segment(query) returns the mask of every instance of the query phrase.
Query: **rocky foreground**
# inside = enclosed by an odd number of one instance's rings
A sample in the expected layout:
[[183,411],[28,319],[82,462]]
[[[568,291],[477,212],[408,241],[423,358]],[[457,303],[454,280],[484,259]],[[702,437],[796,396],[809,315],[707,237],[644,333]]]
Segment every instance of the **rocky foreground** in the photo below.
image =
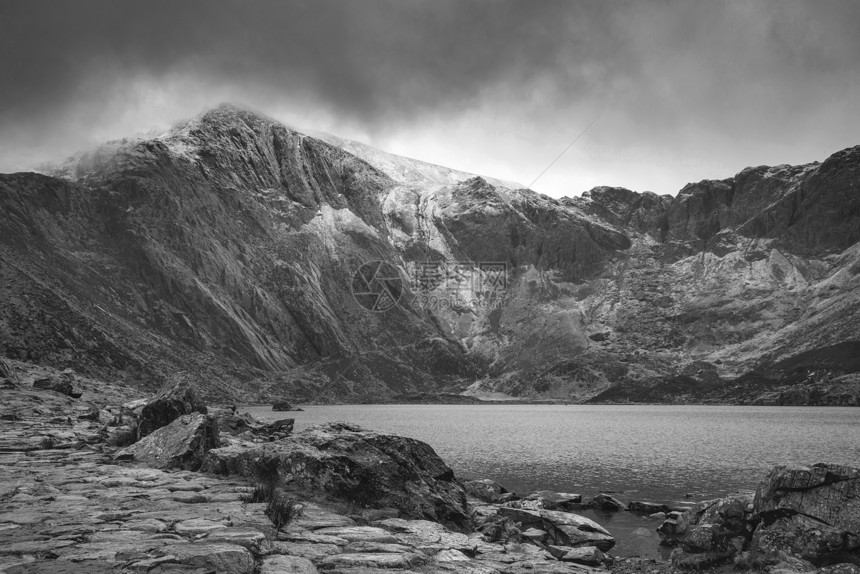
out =
[[753,500],[734,498],[700,504],[684,513],[643,503],[624,505],[608,496],[599,496],[591,503],[642,513],[670,513],[658,530],[666,543],[678,545],[670,563],[611,557],[615,539],[600,525],[571,511],[583,505],[579,495],[542,492],[521,499],[490,480],[461,482],[428,445],[411,439],[378,434],[344,423],[331,423],[293,434],[290,418],[266,425],[228,409],[208,409],[181,376],[153,397],[137,398],[129,389],[87,381],[70,372],[30,371],[0,361],[0,572],[71,572],[336,572],[367,574],[376,572],[553,573],[604,570],[656,573],[683,568],[756,568],[782,572],[832,571],[857,572],[860,561],[860,470],[821,465],[806,469],[774,469]]

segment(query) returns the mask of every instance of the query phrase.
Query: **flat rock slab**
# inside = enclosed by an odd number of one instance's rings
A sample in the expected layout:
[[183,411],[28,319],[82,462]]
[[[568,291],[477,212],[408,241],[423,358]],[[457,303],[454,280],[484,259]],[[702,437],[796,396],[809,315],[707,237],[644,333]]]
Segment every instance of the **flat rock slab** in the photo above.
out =
[[280,534],[278,539],[294,542],[299,542],[319,544],[345,545],[349,542],[345,538],[323,534],[318,532],[300,531],[287,531]]
[[424,562],[424,557],[411,553],[347,553],[330,556],[323,559],[320,563],[321,568],[325,570],[338,567],[343,568],[360,568],[364,567],[375,568],[410,568],[418,566]]
[[374,522],[374,524],[383,528],[395,534],[401,543],[409,544],[423,550],[434,551],[449,549],[455,549],[473,555],[481,542],[464,534],[452,532],[440,524],[434,522],[422,520],[408,520],[396,518]]
[[570,549],[558,558],[562,562],[572,562],[589,566],[600,566],[605,558],[604,554],[596,547],[581,547]]
[[196,567],[212,569],[219,573],[230,574],[253,574],[255,567],[255,562],[253,557],[247,549],[241,546],[229,544],[195,543],[185,543],[173,545],[165,549],[164,556],[172,556],[178,563]]
[[343,552],[342,547],[332,544],[299,542],[277,541],[270,544],[272,554],[282,554],[302,557],[311,560],[318,560],[322,558]]
[[216,530],[226,528],[225,523],[199,518],[194,518],[182,521],[174,525],[174,529],[178,534],[187,535],[194,535],[212,532]]
[[343,527],[356,525],[355,521],[347,517],[328,512],[317,510],[310,510],[305,508],[303,515],[290,524],[308,530],[316,530],[324,528]]
[[402,541],[382,528],[367,526],[349,526],[347,527],[325,528],[314,531],[318,534],[332,536],[344,539],[351,542],[357,541],[385,543],[398,543]]
[[166,531],[168,527],[166,523],[156,519],[150,518],[149,519],[137,520],[133,520],[127,523],[126,526],[129,530],[133,530],[147,532],[153,532],[157,533]]
[[244,547],[256,554],[266,554],[269,550],[269,542],[265,534],[257,530],[249,528],[238,528],[229,527],[212,530],[205,539],[207,543],[226,543],[239,545]]
[[288,573],[297,574],[316,574],[318,570],[311,561],[303,557],[295,556],[276,555],[267,557],[262,560],[259,569],[259,574],[284,574]]

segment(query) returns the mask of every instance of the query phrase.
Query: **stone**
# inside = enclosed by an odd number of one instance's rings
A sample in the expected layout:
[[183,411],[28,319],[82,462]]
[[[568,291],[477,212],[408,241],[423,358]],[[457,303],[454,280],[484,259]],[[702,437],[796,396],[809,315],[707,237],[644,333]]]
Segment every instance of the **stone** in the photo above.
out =
[[832,464],[817,464],[810,467],[798,466],[778,466],[773,469],[757,489],[753,503],[756,513],[764,517],[781,514],[792,514],[801,513],[847,532],[860,533],[860,469]]
[[286,419],[280,419],[265,425],[259,429],[255,430],[255,434],[270,435],[279,435],[286,436],[291,434],[294,427],[295,419],[291,418]]
[[74,391],[73,383],[71,377],[55,374],[50,376],[36,379],[33,383],[33,389],[50,390],[56,392],[75,398],[79,398],[81,394]]
[[557,557],[561,562],[569,562],[591,566],[600,566],[605,559],[603,552],[597,548],[592,546],[583,546],[585,547],[568,548],[566,552],[562,555]]
[[610,550],[615,544],[615,539],[608,531],[597,523],[585,517],[569,512],[542,510],[529,510],[506,507],[500,507],[497,513],[522,525],[525,530],[532,528],[548,532],[548,539],[555,544],[565,546],[595,546],[604,551]]
[[497,502],[502,494],[509,492],[497,482],[490,479],[476,479],[462,482],[463,487],[467,494],[485,502]]
[[604,551],[610,550],[615,544],[615,539],[606,529],[594,521],[582,516],[573,513],[556,511],[542,510],[538,514],[544,521],[563,535],[556,534],[555,538],[564,545],[571,546],[595,546]]
[[775,466],[757,489],[753,503],[753,509],[760,524],[753,534],[749,549],[755,564],[766,564],[792,557],[819,565],[839,561],[849,555],[860,561],[860,469],[834,464],[816,464],[812,466]]
[[169,424],[181,416],[195,413],[207,414],[207,408],[198,396],[196,391],[186,376],[180,376],[167,383],[157,394],[140,407],[137,429],[138,440]]
[[467,530],[471,528],[471,520],[467,511],[465,493],[451,470],[426,443],[408,438],[376,433],[343,423],[329,423],[310,428],[292,436],[290,440],[252,445],[234,444],[209,451],[202,467],[202,471],[223,474],[235,473],[253,477],[272,476],[292,487],[315,491],[365,507],[396,508],[403,516],[438,521],[457,529]]
[[543,530],[538,529],[534,528],[527,528],[521,535],[524,540],[537,543],[542,543],[546,541],[549,534]]
[[244,414],[240,415],[236,414],[231,410],[223,410],[212,413],[220,433],[227,435],[236,436],[252,430],[253,426],[256,422],[250,415]]
[[323,528],[315,531],[315,534],[335,537],[350,541],[378,542],[383,543],[398,543],[400,540],[387,531],[381,528],[368,526],[349,526],[345,527]]
[[764,523],[755,530],[750,545],[751,556],[755,564],[765,564],[784,559],[786,555],[816,564],[828,563],[853,554],[860,558],[860,538],[854,533],[848,533],[842,529],[834,527],[814,518],[800,514],[780,517],[769,523]]
[[167,529],[167,524],[159,520],[152,518],[147,519],[128,521],[125,526],[128,530],[136,530],[144,532],[154,532],[152,533],[165,532]]
[[472,560],[461,551],[453,549],[447,549],[440,551],[433,556],[434,561],[443,563],[460,562],[469,562]]
[[544,529],[544,521],[539,512],[535,510],[528,510],[520,508],[506,507],[499,507],[497,511],[498,515],[506,517],[517,523],[521,524],[523,529],[533,528],[540,529]]
[[211,530],[206,538],[207,543],[222,543],[235,544],[246,548],[256,555],[260,555],[268,553],[270,548],[269,542],[264,533],[251,528],[242,528],[229,527]]
[[121,450],[116,454],[116,458],[126,460],[130,458],[150,465],[157,468],[177,468],[192,470],[200,468],[206,452],[221,445],[217,427],[208,416],[198,413],[178,417],[167,425],[156,430],[134,444]]
[[382,552],[393,553],[404,553],[412,551],[412,547],[398,543],[390,543],[371,541],[351,541],[341,549],[341,553],[378,553]]
[[640,501],[631,501],[627,506],[627,510],[635,513],[652,515],[658,513],[667,513],[671,510],[667,505]]
[[286,530],[279,535],[280,539],[289,541],[316,544],[328,544],[342,546],[349,542],[345,539],[334,536],[319,534],[317,531],[309,532],[305,530],[294,531]]
[[537,503],[534,509],[559,510],[568,511],[576,508],[582,501],[582,496],[578,494],[553,492],[553,491],[543,490],[531,494],[523,498],[522,501],[533,501]]
[[226,574],[253,574],[255,567],[255,562],[253,557],[247,549],[238,545],[202,542],[197,543],[174,544],[164,548],[163,552],[178,562],[185,565],[213,570]]
[[346,553],[329,556],[320,561],[321,568],[325,570],[337,568],[384,568],[389,569],[393,568],[408,569],[421,565],[426,561],[423,556],[413,553]]
[[273,555],[263,558],[260,563],[259,570],[259,574],[315,574],[319,571],[309,559],[298,556]]
[[191,518],[193,519],[184,520],[175,524],[173,528],[178,534],[187,535],[195,535],[209,533],[215,530],[222,529],[227,527],[225,523],[201,518]]
[[408,520],[398,518],[379,521],[374,524],[390,532],[401,542],[412,546],[423,551],[434,552],[445,549],[455,549],[473,556],[481,543],[465,534],[451,531],[439,523],[423,520]]
[[298,556],[312,560],[318,560],[324,557],[340,553],[342,552],[341,547],[335,544],[319,543],[279,541],[271,542],[271,553],[276,554],[285,554],[293,556]]
[[301,515],[292,523],[301,528],[315,531],[323,528],[334,527],[354,526],[356,524],[354,520],[348,517],[325,511],[320,509],[308,508],[306,507]]
[[290,411],[294,410],[290,402],[284,400],[280,400],[273,403],[272,410],[281,412]]
[[670,517],[657,530],[661,537],[662,543],[667,545],[676,544],[680,546],[680,550],[672,555],[673,564],[685,567],[699,567],[715,565],[727,561],[747,548],[753,529],[750,523],[751,516],[748,510],[751,500],[749,495],[734,495],[721,499],[700,503],[684,513],[670,513]]
[[591,505],[605,511],[615,511],[626,510],[627,506],[622,502],[609,494],[601,493],[592,498]]

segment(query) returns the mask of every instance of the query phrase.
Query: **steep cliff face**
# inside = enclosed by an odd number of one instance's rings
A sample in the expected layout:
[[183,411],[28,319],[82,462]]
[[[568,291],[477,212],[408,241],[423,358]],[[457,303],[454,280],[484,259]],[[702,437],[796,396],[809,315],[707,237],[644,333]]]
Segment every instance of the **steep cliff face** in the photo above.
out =
[[[147,381],[178,369],[204,370],[219,392],[241,391],[240,382],[271,378],[274,373],[295,373],[307,387],[304,398],[384,398],[394,391],[444,385],[446,376],[471,370],[458,342],[446,339],[432,321],[400,306],[383,315],[358,308],[350,292],[352,273],[363,261],[398,259],[385,234],[379,197],[394,184],[388,177],[352,155],[247,112],[223,106],[157,139],[112,145],[77,159],[59,172],[69,180],[30,174],[5,175],[2,181],[2,233],[5,300],[21,302],[3,310],[7,354],[129,378],[129,363]],[[427,341],[435,341],[452,363],[442,375],[424,367]],[[109,360],[88,348],[104,337],[120,357]],[[39,318],[49,307],[61,307],[66,316]],[[67,327],[78,333],[70,339],[61,332]]]
[[[745,382],[769,393],[783,381],[811,385],[809,372],[827,372],[827,385],[850,384],[856,370],[839,345],[859,341],[860,295],[860,146],[839,152],[820,164],[749,168],[730,179],[689,184],[675,197],[603,186],[576,198],[552,199],[510,184],[395,156],[331,136],[311,137],[252,112],[223,105],[154,139],[115,142],[73,158],[49,174],[0,175],[0,332],[6,355],[154,387],[169,373],[183,369],[203,373],[213,394],[247,400],[284,394],[299,400],[388,400],[401,392],[445,391],[547,398],[629,400],[660,394],[660,400],[740,400],[728,390]],[[383,312],[367,310],[353,296],[359,267],[378,260],[395,272],[370,287],[394,287],[397,304]],[[468,283],[492,267],[495,284]],[[441,277],[418,277],[432,262]]]

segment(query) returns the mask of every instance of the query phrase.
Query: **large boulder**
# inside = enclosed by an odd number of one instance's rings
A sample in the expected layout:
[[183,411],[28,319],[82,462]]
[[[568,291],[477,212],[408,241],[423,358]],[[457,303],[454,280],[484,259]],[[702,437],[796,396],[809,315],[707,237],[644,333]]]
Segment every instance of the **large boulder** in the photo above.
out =
[[761,523],[755,534],[751,546],[752,557],[760,564],[779,560],[786,555],[803,559],[818,565],[846,561],[860,562],[860,469],[832,464],[817,464],[810,467],[800,466],[776,466],[760,484],[755,496],[754,506]]
[[573,547],[592,546],[596,547],[603,551],[609,551],[615,544],[615,540],[607,530],[597,523],[587,518],[574,513],[548,510],[532,510],[502,506],[498,508],[498,515],[509,519],[518,524],[523,531],[531,528],[545,532],[550,542],[556,545]]
[[469,529],[472,525],[466,506],[465,492],[452,471],[427,443],[408,438],[371,432],[354,425],[342,423],[328,423],[307,429],[283,441],[258,444],[237,441],[228,446],[209,451],[203,465],[202,470],[224,474],[235,473],[278,483],[283,486],[310,490],[372,508],[397,508],[406,518],[426,518],[457,529]]
[[177,379],[167,384],[151,399],[143,405],[138,418],[138,438],[140,439],[165,426],[181,416],[197,412],[207,414],[207,407],[198,396],[196,390],[186,377],[178,377]]
[[594,546],[603,551],[609,551],[615,544],[615,540],[607,530],[592,520],[574,513],[548,510],[540,510],[539,514],[542,519],[565,534],[560,541],[563,545],[575,547],[584,546]]
[[34,380],[33,385],[34,389],[50,390],[56,392],[75,398],[80,398],[81,393],[74,390],[74,375],[71,369],[58,374],[56,373]]
[[543,509],[550,510],[555,510],[572,511],[581,505],[582,499],[581,494],[563,493],[545,490],[541,490],[531,494],[523,498],[520,502],[522,507],[537,510]]
[[649,515],[662,512],[668,514],[671,510],[667,505],[643,501],[632,501],[627,505],[627,509],[631,512],[642,514],[647,514]]
[[605,511],[615,511],[626,510],[627,506],[622,502],[616,498],[608,494],[600,493],[593,498],[590,505]]
[[136,443],[116,453],[115,458],[119,460],[134,460],[144,462],[156,468],[180,468],[188,470],[196,470],[200,468],[205,454],[210,450],[220,446],[218,427],[209,416],[198,413],[181,416],[166,426],[159,428]]
[[508,492],[501,484],[491,479],[473,479],[462,483],[467,494],[476,498],[482,501],[491,503],[499,501],[503,494]]
[[674,513],[657,529],[664,544],[676,544],[681,548],[671,556],[676,566],[684,566],[698,568],[712,566],[729,560],[739,553],[747,549],[753,532],[752,513],[752,497],[748,495],[735,495],[725,498],[701,503],[681,514]]
[[292,411],[297,410],[289,401],[282,399],[274,402],[272,408],[273,411],[279,412],[288,411]]

